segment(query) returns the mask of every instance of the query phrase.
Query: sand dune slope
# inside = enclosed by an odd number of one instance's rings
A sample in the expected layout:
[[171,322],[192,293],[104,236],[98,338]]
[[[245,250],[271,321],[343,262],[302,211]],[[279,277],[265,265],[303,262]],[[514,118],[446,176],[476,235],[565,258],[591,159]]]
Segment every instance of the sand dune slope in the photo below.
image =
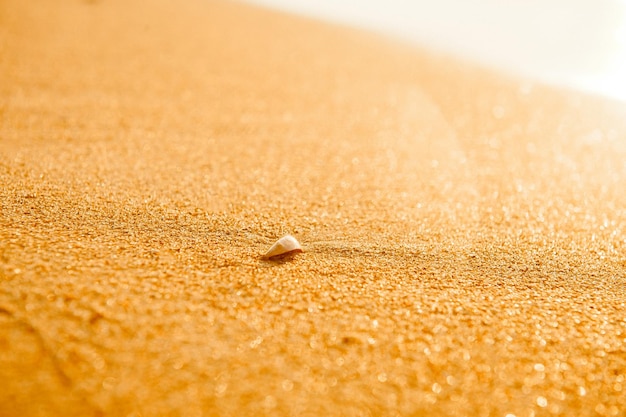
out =
[[[204,0],[5,1],[0,2],[0,415],[5,416],[231,416],[260,415],[601,416],[623,415],[626,409],[626,106],[508,78],[368,34],[234,3]],[[306,252],[290,260],[270,263],[259,258],[276,239],[289,232],[300,240]]]

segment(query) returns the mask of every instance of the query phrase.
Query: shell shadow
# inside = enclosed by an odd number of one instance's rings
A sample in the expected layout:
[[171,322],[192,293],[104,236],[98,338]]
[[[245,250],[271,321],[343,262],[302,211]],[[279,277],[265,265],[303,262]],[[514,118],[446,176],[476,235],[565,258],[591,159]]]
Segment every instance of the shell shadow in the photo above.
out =
[[302,254],[301,250],[300,252],[291,252],[273,257],[269,259],[263,256],[260,256],[259,259],[261,261],[261,265],[265,267],[274,267],[280,265],[282,265],[293,262],[297,256]]

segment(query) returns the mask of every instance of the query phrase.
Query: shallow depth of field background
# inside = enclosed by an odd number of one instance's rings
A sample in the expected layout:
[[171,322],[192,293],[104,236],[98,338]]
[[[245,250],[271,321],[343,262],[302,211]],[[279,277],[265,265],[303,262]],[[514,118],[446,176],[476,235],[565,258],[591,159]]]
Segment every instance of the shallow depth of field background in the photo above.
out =
[[626,101],[626,0],[477,0],[473,1],[451,0],[250,0],[254,2],[298,13],[372,29],[412,41],[423,46],[466,58],[516,74],[533,77],[555,84],[598,93]]

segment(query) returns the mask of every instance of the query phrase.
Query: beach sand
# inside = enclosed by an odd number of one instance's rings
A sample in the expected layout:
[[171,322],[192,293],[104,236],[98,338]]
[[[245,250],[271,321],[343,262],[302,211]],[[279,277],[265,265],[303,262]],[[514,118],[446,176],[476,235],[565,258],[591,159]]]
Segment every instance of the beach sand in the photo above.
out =
[[[369,33],[236,3],[199,0],[5,1],[0,2],[0,408],[1,416],[517,416],[617,416],[626,413],[626,105],[502,75]],[[279,237],[290,233],[302,243],[305,253],[273,263],[260,258]]]

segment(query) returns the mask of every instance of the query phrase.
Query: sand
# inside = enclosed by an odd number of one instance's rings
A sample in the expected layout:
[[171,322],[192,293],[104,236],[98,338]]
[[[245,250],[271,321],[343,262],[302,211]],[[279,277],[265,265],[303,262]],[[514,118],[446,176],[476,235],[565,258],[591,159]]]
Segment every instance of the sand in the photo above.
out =
[[[499,74],[376,35],[236,3],[202,0],[4,1],[0,2],[0,410],[1,416],[517,416],[617,416],[626,413],[626,105]],[[302,243],[305,253],[275,263],[260,258],[279,237],[289,232]]]

